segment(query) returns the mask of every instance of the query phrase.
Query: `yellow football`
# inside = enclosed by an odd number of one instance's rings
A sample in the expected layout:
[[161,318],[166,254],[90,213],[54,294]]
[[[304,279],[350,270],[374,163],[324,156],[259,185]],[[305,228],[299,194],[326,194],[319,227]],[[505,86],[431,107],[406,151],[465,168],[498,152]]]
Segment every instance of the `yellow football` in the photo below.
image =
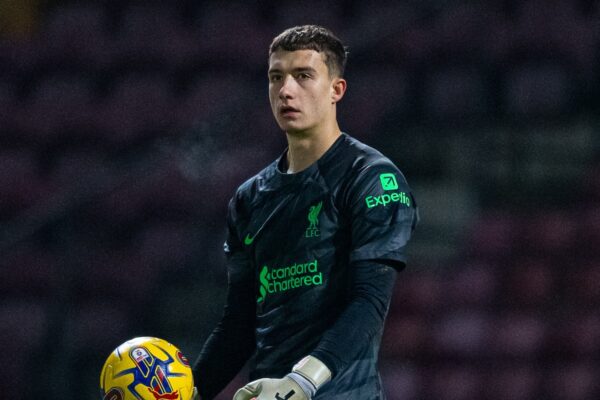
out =
[[101,395],[103,400],[190,400],[192,397],[194,385],[192,372],[188,360],[177,347],[162,339],[151,337],[139,337],[127,341],[116,348],[108,357],[102,369],[100,380]]

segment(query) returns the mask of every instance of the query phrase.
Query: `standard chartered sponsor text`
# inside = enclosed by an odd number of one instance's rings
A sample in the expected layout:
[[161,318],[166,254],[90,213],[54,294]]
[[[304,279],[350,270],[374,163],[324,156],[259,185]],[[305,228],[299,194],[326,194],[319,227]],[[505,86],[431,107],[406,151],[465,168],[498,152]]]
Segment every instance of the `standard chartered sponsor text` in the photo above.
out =
[[268,294],[272,294],[284,292],[305,286],[317,286],[323,284],[323,276],[318,267],[318,260],[314,260],[306,263],[295,263],[289,266],[276,268],[270,268],[264,265],[260,273],[260,281],[261,285],[259,289],[260,294],[257,300],[260,304]]

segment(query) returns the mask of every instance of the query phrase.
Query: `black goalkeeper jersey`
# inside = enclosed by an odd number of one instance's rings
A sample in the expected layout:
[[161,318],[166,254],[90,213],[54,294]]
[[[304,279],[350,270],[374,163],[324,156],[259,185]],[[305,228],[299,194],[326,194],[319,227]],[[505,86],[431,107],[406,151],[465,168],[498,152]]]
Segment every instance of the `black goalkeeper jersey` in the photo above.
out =
[[[230,287],[251,288],[251,301],[255,310],[254,327],[255,351],[251,366],[251,378],[281,377],[290,372],[293,365],[307,354],[318,354],[320,341],[349,304],[352,295],[355,266],[366,261],[386,264],[401,269],[406,263],[405,248],[418,219],[415,201],[404,177],[397,167],[379,152],[344,133],[319,160],[303,171],[293,174],[284,173],[285,154],[240,187],[230,203],[228,217],[228,236],[225,246],[228,262]],[[376,365],[383,324],[382,322],[374,335],[362,342],[352,343],[357,355],[317,393],[315,399],[349,399],[372,400],[384,398]]]

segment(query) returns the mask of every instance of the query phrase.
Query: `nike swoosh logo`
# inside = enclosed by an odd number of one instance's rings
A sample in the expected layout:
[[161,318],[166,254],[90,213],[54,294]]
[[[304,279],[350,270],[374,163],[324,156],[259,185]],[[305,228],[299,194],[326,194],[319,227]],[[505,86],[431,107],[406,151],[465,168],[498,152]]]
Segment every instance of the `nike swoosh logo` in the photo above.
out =
[[249,232],[244,239],[244,244],[248,246],[253,243],[256,237],[274,217],[277,213],[285,207],[289,203],[289,199],[293,197],[288,195],[288,199],[279,203],[274,210],[272,210],[269,214],[264,220],[261,226],[255,231],[254,236],[251,236]]

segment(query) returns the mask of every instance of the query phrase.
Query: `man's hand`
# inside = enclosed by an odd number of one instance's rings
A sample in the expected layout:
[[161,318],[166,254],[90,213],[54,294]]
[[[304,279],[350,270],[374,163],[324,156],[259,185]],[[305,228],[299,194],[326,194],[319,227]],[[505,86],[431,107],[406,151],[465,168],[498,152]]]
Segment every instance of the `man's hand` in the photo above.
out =
[[290,373],[281,379],[272,379],[266,378],[253,381],[237,391],[234,396],[233,400],[311,400],[319,388],[331,379],[331,372],[327,366],[315,357],[311,356],[307,356],[295,365]]

